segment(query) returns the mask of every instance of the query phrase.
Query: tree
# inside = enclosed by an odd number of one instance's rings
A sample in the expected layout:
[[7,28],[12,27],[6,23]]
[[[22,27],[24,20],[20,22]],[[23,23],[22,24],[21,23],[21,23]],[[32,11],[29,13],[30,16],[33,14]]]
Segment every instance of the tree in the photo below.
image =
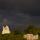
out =
[[14,31],[15,36],[17,34],[21,34],[21,32],[17,30]]
[[24,30],[25,34],[26,33],[32,32],[33,34],[33,30],[34,26],[33,25],[29,25],[27,29]]

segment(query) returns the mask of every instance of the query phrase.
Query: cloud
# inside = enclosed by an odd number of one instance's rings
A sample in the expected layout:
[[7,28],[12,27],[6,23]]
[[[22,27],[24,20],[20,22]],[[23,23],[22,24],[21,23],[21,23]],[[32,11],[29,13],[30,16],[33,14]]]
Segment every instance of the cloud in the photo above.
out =
[[18,16],[23,16],[25,14],[23,13],[19,13],[21,12],[15,14]]
[[17,23],[22,24],[29,23],[31,19],[31,16],[29,14],[25,14],[27,15],[17,16]]
[[35,24],[40,24],[40,16],[32,16],[32,23]]

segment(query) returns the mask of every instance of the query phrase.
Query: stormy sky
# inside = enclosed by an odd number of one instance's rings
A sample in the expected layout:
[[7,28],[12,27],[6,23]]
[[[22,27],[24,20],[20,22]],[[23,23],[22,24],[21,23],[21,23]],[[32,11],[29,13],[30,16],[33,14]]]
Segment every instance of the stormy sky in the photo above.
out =
[[0,0],[0,24],[1,24],[4,17],[7,17],[9,22],[9,24],[13,25],[13,28],[15,26],[19,26],[18,29],[22,28],[21,29],[21,30],[27,27],[23,27],[26,25],[28,26],[30,24],[34,24],[32,25],[39,26],[40,28],[40,0]]

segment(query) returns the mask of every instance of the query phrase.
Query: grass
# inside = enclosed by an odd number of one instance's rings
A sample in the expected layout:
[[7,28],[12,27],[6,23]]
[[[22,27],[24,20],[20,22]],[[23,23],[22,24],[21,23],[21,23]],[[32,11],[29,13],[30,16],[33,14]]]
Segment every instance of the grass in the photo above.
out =
[[[24,33],[20,34],[15,34],[15,36],[13,31],[11,34],[7,34],[3,35],[0,33],[0,40],[27,40],[23,38]],[[40,36],[39,35],[39,40],[40,40]]]
[[10,34],[6,34],[4,35],[0,34],[0,40],[24,40],[23,37],[23,35],[19,34],[15,35],[12,33]]

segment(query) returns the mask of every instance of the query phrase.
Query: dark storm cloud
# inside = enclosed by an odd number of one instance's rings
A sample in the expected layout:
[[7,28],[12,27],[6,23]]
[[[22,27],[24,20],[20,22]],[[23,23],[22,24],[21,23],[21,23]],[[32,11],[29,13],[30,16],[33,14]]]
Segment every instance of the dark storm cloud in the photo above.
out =
[[[21,26],[20,28],[22,27],[23,29],[25,25],[31,24],[32,23],[36,25],[38,23],[38,21],[40,21],[40,20],[36,20],[39,19],[37,17],[36,18],[35,17],[31,17],[31,15],[34,16],[34,15],[39,15],[40,12],[40,0],[0,0],[0,15],[2,15],[2,16],[0,16],[0,20],[3,16],[7,16],[10,21],[9,21],[9,23],[13,23],[18,25]],[[16,16],[14,17],[14,16]],[[37,18],[37,19],[36,18]],[[15,20],[14,19],[15,19]],[[23,24],[24,23],[24,24]],[[23,27],[22,26],[23,26]]]
[[21,14],[19,15],[18,13],[16,21],[17,23],[17,24],[22,25],[26,24],[24,25],[29,24],[30,24],[31,20],[31,18],[30,14],[25,14],[27,15]]
[[[0,0],[0,9],[6,10],[7,11],[11,14],[14,14],[9,11],[11,11],[17,12],[17,10],[18,10],[25,13],[29,12],[31,14],[38,13],[39,12],[40,14],[40,1],[38,0],[9,0],[11,1],[7,0]],[[14,10],[15,10],[16,11],[14,11]]]
[[7,0],[0,0],[0,4],[1,2],[0,6],[8,7],[8,6],[12,7],[13,6],[14,7],[15,5],[16,9],[23,9],[32,10],[32,8],[36,8],[34,9],[39,8],[40,8],[39,5],[40,7],[39,2],[39,0],[9,0],[11,1]]
[[[39,0],[11,0],[9,1],[9,0],[0,0],[0,14],[2,14],[2,15],[8,15],[8,16],[10,15],[10,16],[13,16],[14,14],[17,14],[20,11],[22,13],[23,12],[23,14],[26,14],[28,12],[29,14],[31,14],[31,15],[36,15],[36,13],[40,13],[40,3]],[[21,14],[18,14],[21,15]],[[18,10],[18,11],[17,11]],[[37,15],[38,15],[38,14]]]

